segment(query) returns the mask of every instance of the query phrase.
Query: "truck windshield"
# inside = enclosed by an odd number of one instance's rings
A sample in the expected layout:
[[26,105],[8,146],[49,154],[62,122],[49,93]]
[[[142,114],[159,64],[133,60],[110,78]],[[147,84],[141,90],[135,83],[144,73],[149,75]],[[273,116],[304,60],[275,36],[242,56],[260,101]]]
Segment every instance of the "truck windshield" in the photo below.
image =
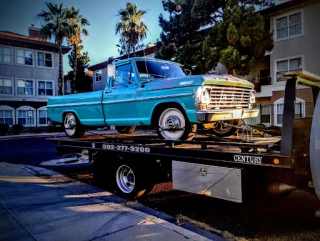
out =
[[180,66],[173,64],[161,62],[151,61],[146,61],[140,60],[142,61],[136,61],[137,68],[139,73],[140,80],[146,80],[150,78],[166,78],[171,77],[169,78],[176,77],[181,77],[185,76],[185,75],[180,67]]

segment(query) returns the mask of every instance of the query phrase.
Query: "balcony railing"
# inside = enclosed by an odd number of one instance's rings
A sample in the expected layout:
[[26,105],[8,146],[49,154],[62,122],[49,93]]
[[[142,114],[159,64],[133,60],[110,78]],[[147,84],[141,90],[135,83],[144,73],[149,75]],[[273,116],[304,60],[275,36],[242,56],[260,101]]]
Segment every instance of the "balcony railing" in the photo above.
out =
[[261,92],[261,86],[271,85],[271,78],[269,77],[264,77],[266,78],[261,78],[257,81],[259,82],[254,83],[254,88],[256,91],[257,92]]

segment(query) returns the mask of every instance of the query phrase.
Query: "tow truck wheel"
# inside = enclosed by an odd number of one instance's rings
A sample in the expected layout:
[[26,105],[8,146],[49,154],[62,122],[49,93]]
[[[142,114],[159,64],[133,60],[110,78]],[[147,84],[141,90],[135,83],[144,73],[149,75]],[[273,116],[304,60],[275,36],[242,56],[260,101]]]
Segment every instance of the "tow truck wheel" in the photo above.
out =
[[172,140],[190,140],[194,137],[196,130],[197,126],[198,125],[189,123],[188,119],[185,116],[179,109],[175,108],[168,108],[159,113],[157,132],[159,137],[163,139]]
[[85,132],[84,128],[83,127],[79,121],[75,114],[70,112],[71,113],[67,113],[64,117],[64,130],[67,136],[73,138],[79,138],[83,136]]
[[116,162],[114,166],[114,173],[115,181],[114,185],[115,193],[126,198],[132,199],[137,198],[145,194],[152,189],[148,188],[148,183],[150,183],[140,170],[139,170],[134,162],[121,160]]
[[115,127],[117,131],[121,134],[130,134],[135,130],[136,126],[117,126]]
[[211,134],[213,134],[218,137],[227,137],[232,135],[236,133],[239,129],[234,126],[238,126],[241,123],[240,120],[228,120],[226,121],[222,121],[227,124],[231,125],[233,126],[226,126],[221,122],[217,122],[214,128],[210,129]]

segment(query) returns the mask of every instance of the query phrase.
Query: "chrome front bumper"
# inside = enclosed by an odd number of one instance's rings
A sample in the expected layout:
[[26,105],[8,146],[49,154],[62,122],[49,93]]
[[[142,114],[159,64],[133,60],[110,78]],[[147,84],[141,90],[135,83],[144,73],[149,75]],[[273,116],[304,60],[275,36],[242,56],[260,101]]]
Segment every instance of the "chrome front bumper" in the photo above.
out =
[[210,122],[228,120],[241,119],[252,118],[257,117],[259,113],[259,109],[235,109],[233,110],[200,110],[196,112],[197,118],[199,122],[207,123]]

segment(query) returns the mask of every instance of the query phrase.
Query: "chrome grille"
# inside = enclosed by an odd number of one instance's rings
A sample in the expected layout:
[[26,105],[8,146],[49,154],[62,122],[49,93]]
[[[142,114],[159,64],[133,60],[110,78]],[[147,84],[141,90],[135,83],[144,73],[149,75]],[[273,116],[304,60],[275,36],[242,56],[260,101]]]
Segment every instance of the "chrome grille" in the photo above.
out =
[[244,108],[248,107],[250,96],[251,89],[236,87],[213,86],[211,87],[210,88],[210,103],[207,107],[209,108],[207,109],[219,109],[240,108]]

